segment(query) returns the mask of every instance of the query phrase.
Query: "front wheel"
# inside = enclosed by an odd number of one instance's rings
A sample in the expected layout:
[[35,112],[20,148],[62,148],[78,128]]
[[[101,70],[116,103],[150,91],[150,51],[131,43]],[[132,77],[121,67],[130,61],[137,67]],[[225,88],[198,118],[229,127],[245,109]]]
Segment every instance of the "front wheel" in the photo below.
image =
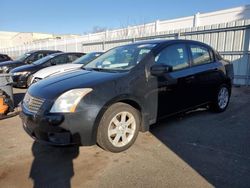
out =
[[97,143],[104,149],[113,152],[120,152],[125,150],[129,148],[135,141],[138,135],[140,123],[140,118],[139,111],[131,106],[127,104],[118,102],[114,104],[108,108],[106,112],[104,114],[101,120],[98,128],[97,139]]
[[216,112],[221,112],[225,111],[229,103],[230,97],[230,91],[228,86],[224,84],[221,86],[220,86],[218,90],[215,98],[213,102],[210,107],[211,107],[212,110]]

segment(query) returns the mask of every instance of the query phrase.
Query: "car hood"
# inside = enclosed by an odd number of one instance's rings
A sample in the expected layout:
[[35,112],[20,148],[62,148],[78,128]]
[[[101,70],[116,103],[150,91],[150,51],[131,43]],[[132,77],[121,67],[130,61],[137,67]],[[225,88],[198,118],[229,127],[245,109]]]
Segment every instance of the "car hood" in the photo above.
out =
[[48,100],[54,100],[58,97],[63,93],[72,89],[83,88],[91,88],[95,87],[95,86],[105,82],[115,80],[128,73],[114,73],[108,72],[88,71],[80,69],[73,72],[67,72],[67,73],[51,77],[48,78],[40,81],[39,82],[34,84],[28,89],[28,93],[33,96],[36,97]]
[[42,79],[44,79],[44,78],[56,75],[66,72],[75,70],[80,68],[81,66],[82,68],[82,64],[65,64],[63,65],[59,65],[46,68],[43,69],[35,73],[33,76],[34,77]]
[[1,66],[10,66],[19,65],[23,65],[23,62],[19,61],[3,61],[5,62],[1,62],[0,65]]
[[31,71],[31,72],[35,70],[37,67],[36,65],[30,64],[28,65],[23,65],[15,68],[10,71],[12,73],[18,72]]

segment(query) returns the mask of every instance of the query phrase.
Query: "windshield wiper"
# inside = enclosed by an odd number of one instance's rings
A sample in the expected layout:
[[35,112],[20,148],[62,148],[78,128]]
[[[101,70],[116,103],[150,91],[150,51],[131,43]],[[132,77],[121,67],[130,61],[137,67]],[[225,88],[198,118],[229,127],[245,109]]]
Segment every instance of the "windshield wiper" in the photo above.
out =
[[97,68],[88,68],[82,67],[83,70],[92,71],[102,71],[107,69]]
[[83,70],[92,71],[94,71],[103,72],[101,71],[106,72],[116,72],[116,73],[121,71],[119,70],[108,69],[98,68],[88,68],[82,67]]

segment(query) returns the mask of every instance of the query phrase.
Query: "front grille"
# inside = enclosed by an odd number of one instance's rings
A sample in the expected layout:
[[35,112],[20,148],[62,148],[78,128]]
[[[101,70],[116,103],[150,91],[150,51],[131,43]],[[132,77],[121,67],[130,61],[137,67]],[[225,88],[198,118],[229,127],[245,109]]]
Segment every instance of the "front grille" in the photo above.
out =
[[23,103],[27,109],[31,112],[36,113],[39,111],[43,104],[45,100],[43,99],[38,98],[34,97],[33,97],[27,92],[25,95],[24,100],[23,98]]

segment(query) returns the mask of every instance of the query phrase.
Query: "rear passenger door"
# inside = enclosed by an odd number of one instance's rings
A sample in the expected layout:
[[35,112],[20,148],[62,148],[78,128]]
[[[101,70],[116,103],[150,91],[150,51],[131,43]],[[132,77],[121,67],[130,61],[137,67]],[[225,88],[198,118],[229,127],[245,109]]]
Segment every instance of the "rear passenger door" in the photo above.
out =
[[207,102],[211,100],[213,96],[213,92],[216,88],[216,83],[218,80],[219,72],[217,62],[216,62],[211,48],[205,45],[198,43],[189,43],[189,48],[192,60],[192,72],[195,73],[195,87],[196,89],[194,93],[195,105],[199,105]]

